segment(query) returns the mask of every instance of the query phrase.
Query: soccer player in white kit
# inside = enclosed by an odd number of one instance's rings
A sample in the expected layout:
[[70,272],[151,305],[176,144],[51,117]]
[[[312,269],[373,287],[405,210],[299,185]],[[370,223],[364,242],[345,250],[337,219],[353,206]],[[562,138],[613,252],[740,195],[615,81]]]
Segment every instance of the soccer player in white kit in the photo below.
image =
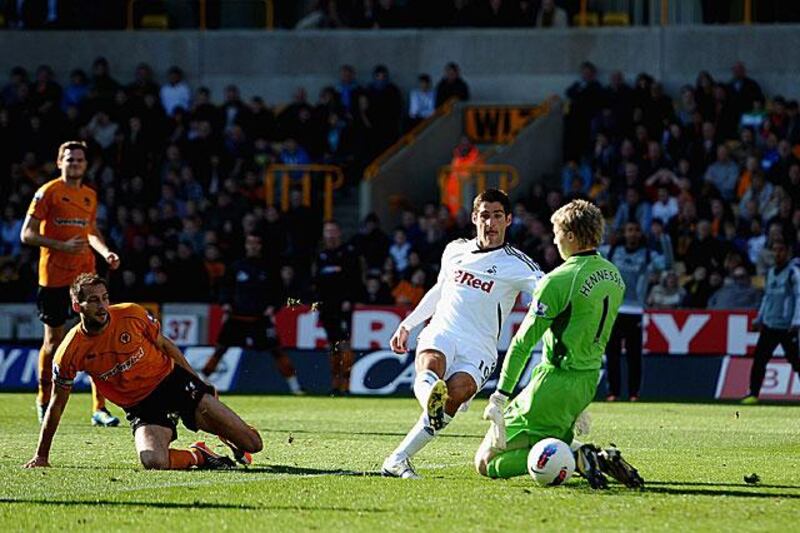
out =
[[505,243],[505,235],[512,219],[510,200],[504,191],[488,189],[476,197],[473,203],[472,220],[478,236],[472,239],[458,239],[448,244],[443,253],[437,282],[425,295],[418,305],[401,323],[391,339],[390,346],[395,353],[402,354],[408,351],[409,332],[427,319],[432,319],[418,337],[415,362],[416,374],[413,390],[423,410],[422,415],[400,444],[382,465],[382,473],[387,476],[406,478],[419,478],[409,460],[447,426],[461,406],[470,401],[490,377],[497,363],[497,343],[504,322],[508,317],[520,292],[532,293],[537,282],[543,275],[538,266],[522,252]]

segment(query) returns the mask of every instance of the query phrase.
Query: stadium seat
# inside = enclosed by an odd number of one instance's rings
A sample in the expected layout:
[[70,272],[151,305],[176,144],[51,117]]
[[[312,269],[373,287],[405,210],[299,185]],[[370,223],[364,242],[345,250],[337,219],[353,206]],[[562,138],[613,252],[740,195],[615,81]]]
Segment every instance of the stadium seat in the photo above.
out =
[[[585,27],[594,27],[598,26],[600,21],[598,13],[594,12],[587,12],[586,15]],[[581,25],[581,17],[580,13],[573,15],[573,26],[580,27]]]
[[168,18],[166,14],[147,14],[142,16],[140,26],[144,29],[150,29],[167,30],[169,26]]
[[630,17],[628,13],[624,12],[618,12],[607,12],[602,15],[602,26],[630,26]]

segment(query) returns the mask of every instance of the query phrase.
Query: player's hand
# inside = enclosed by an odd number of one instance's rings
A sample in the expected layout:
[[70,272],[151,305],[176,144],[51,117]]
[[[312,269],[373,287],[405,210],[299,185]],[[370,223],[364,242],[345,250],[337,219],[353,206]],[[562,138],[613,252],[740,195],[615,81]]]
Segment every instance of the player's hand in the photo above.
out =
[[32,459],[22,466],[25,468],[50,467],[48,457],[41,456],[36,454]]
[[76,254],[80,253],[84,251],[88,248],[88,241],[85,237],[79,236],[75,236],[65,241],[62,241],[61,246],[61,251],[68,253]]
[[110,270],[116,270],[120,265],[120,259],[118,255],[114,252],[110,252],[105,256],[105,260],[109,266]]
[[506,395],[498,390],[493,393],[489,398],[489,400],[483,414],[483,419],[490,421],[496,424],[504,424],[504,413],[508,399]]
[[409,332],[404,326],[399,326],[393,335],[390,341],[390,347],[393,352],[397,354],[402,354],[407,353],[408,349],[408,344]]

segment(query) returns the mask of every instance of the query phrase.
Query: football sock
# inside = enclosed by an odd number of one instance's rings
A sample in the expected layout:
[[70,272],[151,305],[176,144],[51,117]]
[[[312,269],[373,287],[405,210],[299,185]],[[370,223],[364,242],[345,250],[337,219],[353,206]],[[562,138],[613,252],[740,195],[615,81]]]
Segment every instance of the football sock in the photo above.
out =
[[291,392],[293,393],[297,393],[301,391],[300,383],[296,375],[292,375],[292,376],[285,378]]
[[105,409],[105,399],[103,395],[99,392],[94,382],[94,380],[90,380],[91,384],[92,399],[93,405],[93,412]]
[[417,373],[415,378],[413,387],[414,393],[423,410],[426,411],[429,398],[432,386],[440,379],[432,370],[424,370]]
[[510,450],[499,454],[490,460],[487,466],[487,471],[488,477],[495,478],[508,478],[523,475],[527,472],[527,464],[529,452],[529,448],[519,448],[521,449]]
[[[427,414],[423,413],[415,424],[400,444],[392,454],[392,457],[398,458],[413,457],[433,439],[441,431],[436,431],[430,427]],[[443,429],[452,421],[452,417],[445,413]]]
[[200,466],[204,464],[205,460],[203,455],[189,450],[182,450],[169,448],[169,468],[173,470],[184,470],[196,465],[196,466]]
[[38,368],[39,376],[37,399],[38,404],[43,406],[49,404],[52,387],[52,354],[49,353],[42,347],[39,352]]

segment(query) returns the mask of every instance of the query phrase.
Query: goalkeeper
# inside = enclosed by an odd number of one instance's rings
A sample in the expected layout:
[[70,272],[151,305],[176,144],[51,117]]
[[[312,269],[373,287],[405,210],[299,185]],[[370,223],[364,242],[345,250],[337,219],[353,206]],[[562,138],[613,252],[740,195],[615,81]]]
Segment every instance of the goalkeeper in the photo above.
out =
[[[573,429],[579,417],[595,396],[603,354],[625,291],[625,285],[617,268],[597,252],[603,233],[604,220],[599,209],[587,201],[575,200],[556,211],[552,217],[555,243],[565,263],[545,276],[536,288],[528,313],[511,343],[503,365],[497,390],[490,398],[483,417],[492,421],[492,426],[476,454],[475,465],[480,474],[493,478],[506,478],[526,474],[529,449],[541,439],[553,437],[570,444],[576,456],[576,470],[595,488],[606,488],[606,473],[630,487],[641,487],[642,481],[635,469],[623,461],[617,449],[600,450],[594,446],[573,441]],[[533,371],[529,385],[506,407],[507,400],[513,392],[537,342],[543,337],[543,360]]]

